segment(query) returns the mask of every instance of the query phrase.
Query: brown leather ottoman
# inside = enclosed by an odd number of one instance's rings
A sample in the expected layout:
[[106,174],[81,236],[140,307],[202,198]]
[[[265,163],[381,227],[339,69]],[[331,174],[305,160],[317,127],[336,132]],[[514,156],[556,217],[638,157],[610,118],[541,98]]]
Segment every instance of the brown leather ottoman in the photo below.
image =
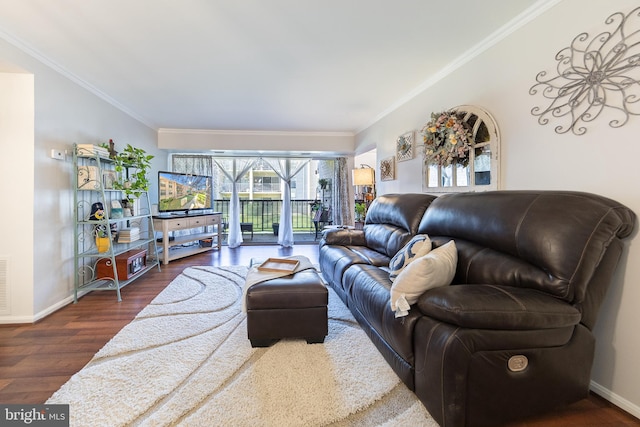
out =
[[307,269],[288,276],[269,280],[251,286],[246,293],[247,325],[248,334],[252,347],[267,347],[282,338],[304,338],[309,343],[323,343],[328,331],[327,307],[328,301],[328,290],[315,269]]

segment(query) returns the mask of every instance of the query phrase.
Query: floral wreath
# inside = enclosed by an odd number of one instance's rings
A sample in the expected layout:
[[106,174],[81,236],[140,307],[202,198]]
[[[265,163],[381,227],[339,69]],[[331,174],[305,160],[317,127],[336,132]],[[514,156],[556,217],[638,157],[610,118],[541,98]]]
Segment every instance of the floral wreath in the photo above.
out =
[[473,135],[469,124],[464,121],[464,113],[455,111],[446,111],[444,112],[431,114],[431,120],[422,128],[421,133],[423,136],[425,151],[425,160],[429,163],[434,163],[440,166],[446,166],[450,165],[456,161],[464,166],[468,165],[469,159],[469,151],[474,145]]

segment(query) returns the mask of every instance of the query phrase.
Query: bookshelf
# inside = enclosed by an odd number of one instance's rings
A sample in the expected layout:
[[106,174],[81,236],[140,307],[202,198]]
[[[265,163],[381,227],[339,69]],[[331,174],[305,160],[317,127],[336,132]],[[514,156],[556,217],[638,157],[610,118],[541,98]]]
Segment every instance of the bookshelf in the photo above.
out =
[[85,293],[96,290],[108,290],[115,291],[118,301],[122,300],[121,289],[156,266],[160,269],[150,202],[148,192],[143,192],[135,202],[133,209],[122,208],[123,191],[113,189],[113,183],[116,178],[114,163],[103,148],[89,144],[74,144],[73,151],[74,183],[74,303]]

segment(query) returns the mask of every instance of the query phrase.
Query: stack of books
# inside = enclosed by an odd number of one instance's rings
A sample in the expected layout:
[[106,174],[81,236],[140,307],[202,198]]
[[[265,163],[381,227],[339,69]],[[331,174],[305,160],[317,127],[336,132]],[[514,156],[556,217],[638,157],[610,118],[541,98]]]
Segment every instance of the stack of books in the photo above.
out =
[[129,243],[134,242],[140,239],[140,232],[138,227],[132,227],[128,228],[124,228],[118,232],[118,243]]
[[77,151],[78,155],[91,156],[97,154],[101,157],[109,158],[110,153],[108,149],[103,147],[97,146],[93,144],[77,144]]

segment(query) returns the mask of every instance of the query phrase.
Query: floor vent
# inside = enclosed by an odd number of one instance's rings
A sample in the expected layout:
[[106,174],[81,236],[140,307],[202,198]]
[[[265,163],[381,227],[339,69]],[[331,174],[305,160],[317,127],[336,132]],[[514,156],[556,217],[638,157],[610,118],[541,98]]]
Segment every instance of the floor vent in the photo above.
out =
[[9,263],[7,258],[0,258],[0,314],[9,314],[9,295],[8,272],[8,263]]

